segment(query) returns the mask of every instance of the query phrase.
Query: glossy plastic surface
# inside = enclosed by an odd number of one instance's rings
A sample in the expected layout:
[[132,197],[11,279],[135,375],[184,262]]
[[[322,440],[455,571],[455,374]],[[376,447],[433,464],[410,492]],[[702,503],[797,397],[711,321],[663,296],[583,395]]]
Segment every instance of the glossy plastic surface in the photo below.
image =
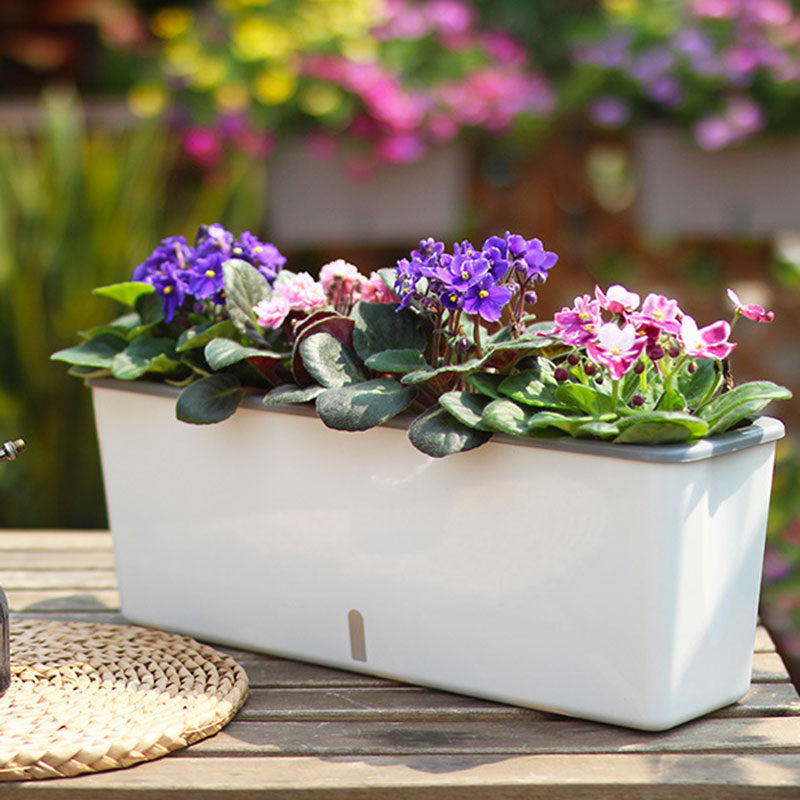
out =
[[748,690],[774,448],[773,441],[690,463],[652,463],[496,443],[440,461],[424,456],[410,445],[403,430],[382,428],[358,434],[329,431],[316,417],[246,407],[221,425],[191,426],[176,421],[172,398],[94,387],[94,397],[124,614],[133,621],[165,627],[207,639],[531,707],[646,729],[664,729],[739,699]]

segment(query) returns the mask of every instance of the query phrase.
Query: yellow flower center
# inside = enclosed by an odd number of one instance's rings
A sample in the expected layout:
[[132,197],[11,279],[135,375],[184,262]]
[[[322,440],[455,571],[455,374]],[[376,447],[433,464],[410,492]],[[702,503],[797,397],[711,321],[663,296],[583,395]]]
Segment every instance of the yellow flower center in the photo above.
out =
[[485,298],[489,296],[489,292],[488,291],[484,289],[479,292],[479,295],[481,298]]
[[213,269],[210,269],[206,270],[205,275],[210,278],[211,278],[215,277],[215,273]]
[[259,253],[262,252],[263,248],[264,247],[258,246],[257,246],[253,248],[253,252],[255,253]]
[[164,287],[163,291],[164,295],[168,295],[168,294],[172,293],[173,289],[172,285],[168,285]]
[[457,295],[453,294],[451,294],[449,300],[454,303],[457,301]]
[[469,278],[470,277],[468,272],[466,271],[462,271],[461,276],[462,280],[468,280]]
[[234,247],[232,251],[234,253],[232,254],[238,255],[242,254],[243,251],[242,248],[238,247]]

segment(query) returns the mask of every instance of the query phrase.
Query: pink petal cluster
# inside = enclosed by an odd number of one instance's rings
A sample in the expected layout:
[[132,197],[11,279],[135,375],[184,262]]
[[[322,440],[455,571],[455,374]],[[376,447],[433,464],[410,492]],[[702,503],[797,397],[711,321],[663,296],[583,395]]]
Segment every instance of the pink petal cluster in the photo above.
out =
[[385,283],[379,274],[373,271],[370,276],[363,284],[361,288],[361,299],[367,302],[376,303],[385,303],[396,302],[398,299],[394,293]]
[[598,300],[592,300],[589,295],[574,297],[574,304],[572,308],[565,307],[559,312],[554,315],[554,332],[559,335],[565,344],[580,347],[585,345],[595,337],[603,321],[600,312],[600,304]]
[[283,295],[276,292],[268,299],[262,300],[253,309],[257,316],[257,321],[259,325],[265,328],[278,329],[283,323],[291,309],[289,302]]
[[293,311],[311,311],[321,308],[326,305],[327,301],[325,292],[321,284],[315,280],[309,273],[302,272],[293,276],[289,281],[276,284],[275,291],[286,299]]
[[646,296],[638,313],[630,315],[629,319],[639,328],[653,329],[657,336],[659,331],[663,331],[676,336],[680,329],[680,320],[683,314],[676,300],[659,294],[651,293]]
[[775,316],[773,311],[766,311],[763,307],[752,304],[747,305],[743,304],[734,290],[729,287],[727,294],[730,300],[734,303],[737,313],[753,321],[760,322],[771,322]]
[[633,325],[628,323],[621,328],[613,322],[607,322],[601,326],[596,338],[587,344],[587,353],[592,360],[605,366],[615,380],[620,379],[630,370],[641,355],[647,342],[647,338],[643,336],[638,336]]
[[731,331],[730,325],[726,321],[720,320],[702,328],[698,328],[696,321],[689,315],[684,315],[680,329],[680,340],[686,353],[693,357],[722,359],[727,357],[736,345],[728,341]]
[[349,292],[359,285],[364,279],[356,266],[342,259],[337,259],[322,266],[319,281],[326,294],[330,294],[333,285],[338,282],[343,285],[344,289]]

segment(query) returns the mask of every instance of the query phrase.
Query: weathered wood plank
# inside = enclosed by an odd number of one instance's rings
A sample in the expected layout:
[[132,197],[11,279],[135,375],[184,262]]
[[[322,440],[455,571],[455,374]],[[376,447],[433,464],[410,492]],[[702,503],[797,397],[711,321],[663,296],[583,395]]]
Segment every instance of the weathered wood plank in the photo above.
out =
[[112,550],[112,535],[107,531],[71,531],[19,530],[2,530],[0,534],[0,550]]
[[312,755],[320,757],[363,755],[434,754],[440,755],[501,754],[505,755],[645,752],[660,753],[751,753],[798,752],[800,740],[800,717],[705,719],[686,724],[667,732],[650,733],[564,718],[543,721],[537,717],[530,720],[473,721],[469,723],[424,721],[322,722],[251,722],[235,720],[215,737],[193,746],[192,753],[224,757],[255,755]]
[[[389,720],[490,720],[515,719],[527,721],[561,719],[546,713],[477,699],[466,696],[408,686],[396,686],[391,688],[265,689],[251,689],[250,697],[237,718],[246,721],[310,720],[325,721],[349,720],[360,721]],[[715,712],[714,717],[755,717],[800,715],[800,699],[791,684],[761,684],[754,687],[740,702]]]
[[68,571],[73,570],[100,569],[114,570],[115,565],[113,552],[109,550],[0,550],[0,569]]
[[0,585],[7,589],[33,590],[44,589],[76,590],[117,589],[117,581],[115,571],[106,569],[88,570],[12,570],[0,568]]
[[20,589],[6,591],[10,609],[14,611],[31,611],[40,610],[61,611],[112,610],[116,611],[120,609],[119,592],[110,590],[80,591],[70,592],[64,589],[51,589],[33,590]]
[[40,619],[60,621],[70,621],[90,623],[99,623],[123,625],[131,623],[118,611],[97,610],[93,608],[89,608],[67,611],[55,610],[55,611],[40,608],[29,611],[11,611],[12,626],[15,619]]
[[366,757],[352,760],[278,757],[230,758],[168,757],[128,769],[66,779],[2,784],[3,800],[58,797],[67,800],[155,800],[183,798],[194,800],[282,800],[290,796],[310,800],[527,800],[721,800],[770,800],[800,797],[800,755],[731,756],[727,755],[629,755],[610,754],[563,756],[539,755],[510,758],[478,756],[430,756]]
[[769,633],[764,626],[760,625],[757,627],[754,645],[754,652],[775,652],[775,645]]
[[777,653],[755,653],[753,661],[753,671],[752,678],[753,682],[785,682],[790,681],[790,677],[782,660]]

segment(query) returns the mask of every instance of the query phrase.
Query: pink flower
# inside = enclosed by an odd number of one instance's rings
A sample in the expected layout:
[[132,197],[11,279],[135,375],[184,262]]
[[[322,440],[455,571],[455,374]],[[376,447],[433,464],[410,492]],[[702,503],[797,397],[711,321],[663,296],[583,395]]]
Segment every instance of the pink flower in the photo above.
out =
[[680,339],[687,354],[694,357],[723,359],[727,357],[736,345],[728,341],[731,330],[730,326],[726,321],[720,320],[699,330],[695,319],[688,315],[684,315],[681,323],[680,334]]
[[284,296],[275,292],[270,299],[261,300],[253,309],[258,318],[257,320],[259,325],[267,328],[276,329],[281,326],[291,309],[289,302]]
[[574,308],[565,307],[559,312],[554,315],[555,328],[554,332],[561,335],[561,339],[565,344],[581,347],[594,338],[602,322],[598,300],[592,300],[589,295],[574,297]]
[[630,320],[638,327],[655,327],[668,333],[678,334],[680,327],[680,319],[683,315],[676,300],[659,294],[651,293],[646,296],[639,313],[631,315]]
[[384,161],[393,164],[405,164],[419,160],[425,152],[425,144],[421,137],[411,132],[391,135],[381,140],[377,146],[377,152]]
[[756,322],[771,322],[775,316],[773,311],[767,311],[762,307],[754,304],[744,305],[732,288],[727,288],[727,295],[734,304],[736,308],[736,313]]
[[620,379],[629,371],[640,356],[647,342],[646,337],[637,337],[633,324],[626,324],[622,329],[611,321],[602,325],[595,341],[589,342],[587,346],[587,353],[591,359],[607,368],[615,380]]
[[356,266],[342,259],[338,259],[324,265],[320,271],[320,282],[326,294],[329,293],[334,283],[338,282],[342,284],[346,291],[350,291],[362,281],[363,277]]
[[376,303],[383,303],[396,302],[398,299],[392,291],[385,283],[379,274],[373,271],[368,280],[365,281],[361,289],[361,299],[367,302]]
[[303,272],[292,277],[288,282],[276,284],[275,291],[285,298],[289,305],[291,310],[300,311],[310,311],[326,306],[326,297],[322,285],[314,280],[310,274]]
[[595,295],[601,308],[614,313],[632,312],[639,304],[640,298],[638,294],[629,291],[624,287],[620,285],[611,285],[605,293],[601,290],[599,286],[595,286]]
[[196,127],[188,129],[183,138],[183,146],[186,152],[193,161],[203,167],[210,167],[215,165],[222,159],[222,143],[216,131],[211,128]]

